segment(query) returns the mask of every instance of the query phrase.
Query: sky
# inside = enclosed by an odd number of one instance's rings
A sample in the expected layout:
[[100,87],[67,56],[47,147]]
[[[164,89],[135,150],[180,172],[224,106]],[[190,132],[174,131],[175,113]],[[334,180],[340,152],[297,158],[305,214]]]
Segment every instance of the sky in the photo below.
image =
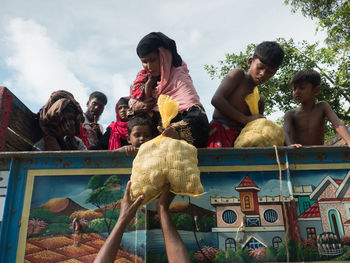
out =
[[[103,0],[99,1],[87,0],[1,0],[0,17],[0,86],[7,86],[32,112],[37,112],[54,90],[63,89],[70,91],[80,103],[85,112],[88,94],[96,90],[104,92],[108,98],[108,103],[100,120],[105,126],[115,119],[115,104],[120,97],[128,95],[130,85],[141,68],[141,64],[135,50],[140,38],[153,31],[161,31],[176,41],[179,54],[188,65],[192,79],[210,120],[214,109],[210,101],[221,80],[212,80],[204,69],[204,64],[216,64],[218,60],[224,59],[224,54],[244,51],[247,45],[281,37],[288,39],[293,38],[296,42],[306,40],[310,42],[324,41],[325,33],[316,33],[317,22],[304,17],[299,13],[292,14],[291,7],[283,4],[284,0],[244,0],[221,0],[131,1]],[[268,117],[275,119],[282,113]]]

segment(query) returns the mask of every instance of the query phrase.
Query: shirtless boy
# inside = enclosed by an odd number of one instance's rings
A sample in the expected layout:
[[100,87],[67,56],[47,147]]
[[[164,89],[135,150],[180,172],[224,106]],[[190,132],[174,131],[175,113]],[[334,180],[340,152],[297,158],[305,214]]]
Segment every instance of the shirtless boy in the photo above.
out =
[[253,92],[254,87],[262,84],[269,80],[276,72],[282,63],[284,56],[284,52],[277,42],[266,41],[259,44],[256,48],[253,57],[248,59],[249,70],[247,73],[240,69],[235,69],[231,70],[221,83],[214,95],[211,102],[215,108],[212,121],[210,124],[210,132],[207,144],[207,148],[233,147],[235,141],[243,127],[249,122],[263,117],[264,107],[264,103],[262,98],[260,98],[259,105],[259,115],[251,115],[249,108],[245,101],[246,96]]
[[286,112],[284,118],[284,128],[287,145],[292,145],[299,147],[302,145],[323,145],[324,141],[325,119],[328,118],[337,132],[344,140],[346,144],[350,147],[350,134],[347,129],[331,108],[329,104],[324,101],[316,102],[316,97],[320,91],[320,86],[321,78],[319,73],[313,70],[301,70],[294,75],[291,81],[291,85],[293,89],[293,97],[295,101],[301,104],[301,106],[295,109]]

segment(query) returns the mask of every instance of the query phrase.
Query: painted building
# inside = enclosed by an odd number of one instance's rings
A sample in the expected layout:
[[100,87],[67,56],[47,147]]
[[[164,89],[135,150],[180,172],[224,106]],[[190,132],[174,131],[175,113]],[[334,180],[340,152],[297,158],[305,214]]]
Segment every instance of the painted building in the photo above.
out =
[[[317,236],[324,232],[333,232],[339,237],[346,235],[350,235],[350,170],[343,180],[339,179],[335,179],[327,175],[321,182],[310,194],[309,199],[314,202],[311,207],[299,216],[298,221],[302,239],[312,238],[316,239]],[[299,201],[299,206],[302,206],[301,201]]]
[[[239,247],[245,247],[251,250],[258,247],[272,246],[278,249],[285,237],[285,220],[283,214],[283,206],[281,196],[258,196],[260,189],[249,176],[246,176],[235,189],[239,193],[239,197],[232,197],[228,198],[222,197],[211,197],[211,205],[215,207],[216,211],[216,215],[217,227],[212,228],[212,232],[218,232],[218,239],[219,249],[224,250],[231,247],[234,251]],[[289,203],[292,199],[288,197],[283,197],[285,203]]]

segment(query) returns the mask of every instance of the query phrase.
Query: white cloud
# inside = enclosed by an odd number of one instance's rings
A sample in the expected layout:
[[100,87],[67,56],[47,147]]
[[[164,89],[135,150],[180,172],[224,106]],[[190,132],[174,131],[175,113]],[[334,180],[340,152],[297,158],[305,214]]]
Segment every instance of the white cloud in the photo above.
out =
[[7,65],[15,71],[15,87],[13,91],[16,95],[32,103],[42,105],[47,101],[51,92],[61,89],[67,90],[73,93],[78,101],[87,101],[87,96],[88,90],[80,80],[75,76],[73,72],[69,70],[68,61],[68,52],[63,50],[51,39],[47,35],[46,28],[32,20],[25,20],[20,18],[16,18],[9,21],[7,25],[7,42],[13,51],[11,55],[6,58]]
[[[68,89],[76,96],[84,110],[88,93],[98,89],[108,96],[109,102],[100,121],[107,124],[115,119],[114,108],[116,101],[129,93],[128,89],[141,66],[134,50],[140,38],[151,31],[161,31],[176,40],[179,52],[189,67],[192,78],[210,119],[213,111],[210,101],[220,82],[219,80],[211,80],[203,68],[204,64],[215,64],[218,60],[223,59],[225,53],[243,51],[248,43],[258,43],[264,40],[271,40],[279,37],[294,38],[296,42],[304,39],[312,42],[322,39],[322,34],[315,36],[315,22],[302,17],[300,13],[292,14],[290,7],[274,0],[259,1],[253,0],[240,1],[224,0],[220,1],[202,0],[157,1],[137,2],[133,1],[121,2],[107,0],[100,3],[91,0],[83,1],[70,1],[68,6],[64,1],[49,1],[33,0],[29,2],[20,0],[4,0],[0,13],[0,28],[0,56],[7,59],[6,75],[8,86],[28,107],[35,111],[46,101],[51,91],[58,89]],[[6,42],[1,37],[6,36]]]

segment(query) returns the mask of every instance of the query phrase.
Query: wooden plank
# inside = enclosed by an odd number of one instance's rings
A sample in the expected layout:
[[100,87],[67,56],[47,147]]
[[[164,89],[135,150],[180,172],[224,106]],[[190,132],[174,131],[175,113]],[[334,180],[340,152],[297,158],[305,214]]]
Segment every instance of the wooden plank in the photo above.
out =
[[32,112],[10,91],[5,87],[0,87],[0,151],[26,151],[31,150],[34,143],[39,140],[41,136],[41,132],[36,118],[36,114]]

